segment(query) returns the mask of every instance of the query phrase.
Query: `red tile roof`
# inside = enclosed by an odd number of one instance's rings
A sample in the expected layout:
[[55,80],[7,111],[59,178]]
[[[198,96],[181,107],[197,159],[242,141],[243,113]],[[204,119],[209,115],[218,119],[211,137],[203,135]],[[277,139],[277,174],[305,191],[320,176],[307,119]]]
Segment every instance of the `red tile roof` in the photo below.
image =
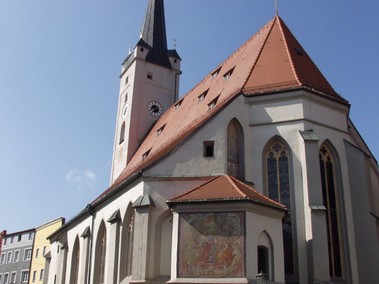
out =
[[239,95],[252,96],[286,90],[301,89],[307,89],[314,93],[336,101],[343,104],[349,103],[338,95],[333,89],[300,45],[279,16],[276,16],[198,84],[161,116],[125,168],[108,190],[98,197],[95,201],[103,198],[126,179],[135,173],[151,165],[170,152],[192,134],[198,128]]
[[258,192],[251,187],[233,177],[227,175],[215,177],[199,186],[191,190],[168,201],[168,203],[187,203],[198,202],[221,201],[245,200],[285,210],[285,206],[269,198]]

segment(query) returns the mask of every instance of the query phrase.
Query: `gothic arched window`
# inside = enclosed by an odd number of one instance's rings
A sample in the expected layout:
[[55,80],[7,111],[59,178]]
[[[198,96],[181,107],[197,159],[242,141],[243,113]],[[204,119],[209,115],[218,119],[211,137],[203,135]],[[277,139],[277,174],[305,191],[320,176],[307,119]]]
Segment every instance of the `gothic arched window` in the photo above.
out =
[[266,176],[267,190],[269,198],[279,202],[287,207],[288,211],[288,215],[283,222],[283,238],[285,262],[285,271],[286,275],[292,275],[295,273],[294,264],[294,244],[292,228],[293,217],[291,213],[291,198],[290,193],[289,170],[289,155],[288,150],[284,143],[278,139],[275,139],[270,145],[265,154],[266,164]]
[[120,279],[122,280],[126,277],[132,274],[132,263],[133,251],[134,225],[134,209],[129,206],[126,212],[122,226],[122,233],[121,248],[120,271]]
[[79,240],[80,239],[76,238],[73,249],[71,265],[71,269],[70,284],[76,284],[80,281],[78,281],[79,263],[80,253]]
[[234,118],[229,124],[227,130],[227,172],[228,174],[240,179],[244,179],[244,137],[242,128],[239,122]]
[[319,152],[320,162],[320,166],[323,200],[323,204],[326,209],[326,220],[327,230],[328,246],[329,264],[330,276],[335,277],[342,277],[341,249],[340,238],[339,209],[338,198],[336,192],[336,184],[335,180],[336,170],[336,162],[332,155],[330,150],[326,145],[322,145]]
[[96,267],[94,283],[99,284],[103,284],[105,280],[105,276],[106,246],[106,228],[104,224],[105,223],[101,223],[97,238],[96,245],[96,254],[95,267]]

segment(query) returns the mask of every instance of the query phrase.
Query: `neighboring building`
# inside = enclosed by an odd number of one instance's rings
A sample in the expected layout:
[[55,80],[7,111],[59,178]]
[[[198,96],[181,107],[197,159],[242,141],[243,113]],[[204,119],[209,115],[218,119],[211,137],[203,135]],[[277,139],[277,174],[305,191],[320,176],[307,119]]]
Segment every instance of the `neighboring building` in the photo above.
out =
[[[2,247],[3,239],[5,236],[7,232],[6,230],[2,230],[4,231],[0,232],[0,256],[1,254]],[[1,284],[1,281],[0,283]]]
[[234,283],[251,283],[264,274],[273,283],[376,283],[379,278],[379,220],[379,176],[377,162],[349,118],[349,103],[334,90],[279,16],[277,15],[182,98],[178,98],[178,79],[181,59],[175,50],[167,50],[163,0],[149,0],[141,37],[133,51],[122,64],[112,170],[112,182],[109,188],[72,219],[50,236],[51,248],[48,283]]
[[36,228],[35,233],[32,255],[30,270],[30,274],[29,281],[30,284],[35,283],[48,283],[43,279],[49,274],[45,267],[48,260],[48,255],[50,252],[50,243],[47,237],[61,227],[64,223],[64,218],[58,218]]
[[34,239],[35,229],[30,229],[24,231],[8,234],[3,238],[3,244],[2,251],[0,257],[0,282],[1,284],[5,283],[9,284],[18,283],[28,283],[29,274],[29,270],[32,253],[32,248]]

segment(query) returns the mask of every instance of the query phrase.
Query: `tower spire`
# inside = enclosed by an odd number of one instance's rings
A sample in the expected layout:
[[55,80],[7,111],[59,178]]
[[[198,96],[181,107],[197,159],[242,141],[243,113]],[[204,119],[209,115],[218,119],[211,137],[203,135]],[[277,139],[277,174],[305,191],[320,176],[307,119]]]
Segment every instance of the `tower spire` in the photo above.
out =
[[141,38],[138,44],[141,45],[141,40],[143,41],[143,45],[147,45],[150,50],[146,58],[146,61],[166,67],[171,68],[171,65],[168,56],[167,43],[165,22],[164,7],[164,0],[149,0],[141,33]]

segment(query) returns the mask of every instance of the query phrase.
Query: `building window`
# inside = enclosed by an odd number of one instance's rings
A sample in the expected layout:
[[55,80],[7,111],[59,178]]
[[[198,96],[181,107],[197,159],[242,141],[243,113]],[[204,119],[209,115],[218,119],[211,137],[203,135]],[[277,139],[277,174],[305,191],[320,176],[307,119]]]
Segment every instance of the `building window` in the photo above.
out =
[[7,243],[7,239],[9,238],[7,238],[2,239],[4,240],[3,245],[6,245]]
[[1,258],[1,264],[4,264],[5,262],[6,254],[4,253],[2,253]]
[[40,273],[39,281],[42,281],[44,276],[44,269],[42,269],[41,268]]
[[13,235],[10,239],[10,242],[12,245],[13,241]]
[[3,284],[8,284],[9,277],[9,273],[5,273],[4,276]]
[[124,121],[121,127],[120,134],[119,144],[120,144],[124,141],[125,137],[125,123]]
[[234,118],[229,124],[227,130],[227,173],[239,179],[244,179],[244,136],[243,132],[242,127],[239,122]]
[[263,273],[267,275],[269,275],[269,249],[265,246],[258,246],[257,250],[258,266],[258,273]]
[[283,222],[283,239],[284,245],[285,267],[285,271],[286,275],[292,275],[295,273],[294,264],[294,252],[292,225],[292,220],[290,194],[289,169],[289,153],[287,147],[277,138],[266,151],[266,177],[267,189],[269,198],[279,202],[287,207],[288,211],[288,215]]
[[129,80],[129,76],[126,76],[125,81],[125,85],[128,84]]
[[37,271],[33,271],[32,282],[35,282],[36,281],[36,277]]
[[9,282],[13,284],[16,283],[16,272],[12,272],[11,275],[11,282]]
[[71,277],[70,284],[77,284],[78,282],[79,263],[80,255],[80,251],[79,240],[77,237],[74,244],[73,251],[71,265],[71,274],[70,279]]
[[21,282],[24,283],[28,282],[29,272],[27,271],[22,271],[21,274]]
[[18,250],[17,249],[14,253],[14,262],[18,262],[19,261],[19,257],[20,251]]
[[43,248],[43,256],[45,256],[47,247],[45,245]]
[[34,235],[32,231],[31,233],[30,231],[28,239],[31,240],[32,240]]
[[39,254],[39,248],[36,249],[35,258],[38,258]]
[[8,252],[7,257],[7,263],[13,262],[12,261],[12,252]]
[[0,274],[0,283],[2,283],[2,274]]
[[22,235],[20,235],[22,234],[18,235],[18,241],[19,243],[22,239]]
[[153,78],[153,73],[149,72],[148,71],[147,78],[148,79],[152,80]]
[[341,249],[340,238],[340,226],[339,222],[340,218],[339,214],[340,211],[337,193],[335,174],[336,174],[336,163],[329,148],[325,145],[322,145],[319,152],[320,162],[320,166],[323,200],[323,204],[326,209],[326,220],[327,230],[328,246],[329,264],[330,276],[335,277],[342,277]]
[[24,252],[24,261],[30,260],[32,252],[32,250],[30,249],[25,249]]
[[214,141],[203,141],[203,157],[214,157]]
[[215,71],[211,73],[211,78],[212,80],[216,78],[218,75],[221,69],[221,67],[219,67],[219,68],[215,70]]

